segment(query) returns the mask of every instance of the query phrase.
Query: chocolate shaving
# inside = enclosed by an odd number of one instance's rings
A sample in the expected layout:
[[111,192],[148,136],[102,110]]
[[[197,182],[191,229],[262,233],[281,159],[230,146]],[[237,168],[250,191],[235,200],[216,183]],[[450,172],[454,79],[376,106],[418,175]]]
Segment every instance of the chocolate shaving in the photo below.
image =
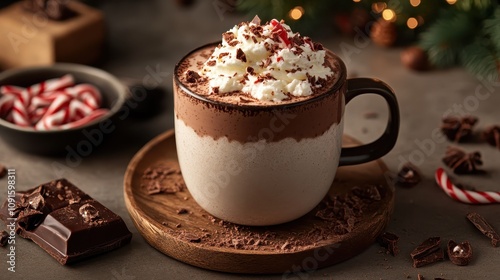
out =
[[199,243],[201,242],[201,238],[200,237],[190,233],[184,232],[182,233],[181,234],[181,238],[193,243]]
[[468,241],[465,241],[459,244],[458,244],[452,240],[450,240],[448,244],[447,249],[448,256],[450,260],[453,264],[461,266],[465,266],[469,264],[472,259],[473,255],[472,247]]
[[440,248],[440,244],[441,240],[440,237],[431,237],[424,241],[411,252],[410,255],[413,261],[413,267],[419,267],[423,266],[439,261],[444,260],[444,251]]
[[479,152],[467,153],[463,150],[457,147],[453,146],[449,146],[443,159],[442,160],[447,166],[453,169],[454,173],[459,174],[464,174],[483,173],[484,171],[477,169],[477,165],[478,166],[482,165],[481,155]]
[[0,247],[4,247],[7,243],[9,235],[6,231],[2,231],[0,234]]
[[418,184],[421,180],[420,170],[419,172],[418,168],[409,162],[405,164],[404,164],[401,169],[398,173],[396,179],[396,183],[399,185],[406,187],[412,187]]
[[5,176],[7,173],[7,168],[2,164],[0,164],[0,178],[6,177]]
[[247,62],[246,56],[242,49],[240,48],[238,48],[236,54],[236,59],[241,60],[243,62]]
[[368,185],[361,187],[357,186],[353,187],[352,190],[353,194],[361,198],[370,200],[377,201],[381,200],[381,196],[377,186],[373,185]]
[[473,212],[467,214],[467,218],[481,233],[489,238],[490,238],[492,246],[495,247],[499,246],[500,240],[500,236],[495,230],[480,214]]
[[450,141],[461,142],[469,138],[472,134],[472,130],[473,126],[477,123],[478,119],[473,116],[466,116],[461,118],[449,116],[442,119],[442,123],[441,128],[442,131]]
[[444,251],[441,249],[439,249],[439,250],[432,253],[423,257],[414,259],[413,262],[414,260],[413,266],[416,268],[431,264],[436,262],[444,260]]
[[196,83],[201,77],[198,73],[192,70],[188,70],[185,75],[186,75],[186,81],[190,83]]
[[143,172],[142,179],[143,180],[142,185],[145,190],[147,194],[152,195],[164,193],[167,194],[174,194],[183,191],[185,188],[185,186],[178,163],[172,161],[168,161],[155,166],[149,167]]
[[190,212],[185,208],[179,208],[181,209],[177,209],[176,213],[180,215],[184,214],[188,214]]
[[399,237],[396,235],[392,233],[388,232],[384,232],[377,238],[377,242],[387,250],[387,252],[388,252],[394,256],[395,256],[399,253],[399,249],[398,245]]
[[252,20],[251,23],[256,24],[254,25],[259,25],[261,24],[261,20],[258,16],[257,14]]
[[492,126],[491,126],[485,129],[482,134],[483,139],[491,145],[495,147],[500,150],[500,126],[496,125]]

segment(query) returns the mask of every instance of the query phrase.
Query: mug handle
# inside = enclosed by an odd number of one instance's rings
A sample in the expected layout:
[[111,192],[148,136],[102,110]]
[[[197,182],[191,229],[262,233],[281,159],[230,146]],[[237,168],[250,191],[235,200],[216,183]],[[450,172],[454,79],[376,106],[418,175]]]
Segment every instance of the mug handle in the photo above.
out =
[[389,152],[394,146],[396,142],[399,130],[399,125],[400,121],[399,114],[399,109],[396,97],[392,89],[385,83],[377,79],[365,78],[354,78],[347,80],[347,90],[345,94],[345,102],[346,106],[353,98],[363,94],[374,94],[382,96],[388,105],[389,111],[389,116],[386,128],[383,134],[376,140],[368,144],[355,147],[342,148],[340,157],[339,166],[360,164],[380,158]]

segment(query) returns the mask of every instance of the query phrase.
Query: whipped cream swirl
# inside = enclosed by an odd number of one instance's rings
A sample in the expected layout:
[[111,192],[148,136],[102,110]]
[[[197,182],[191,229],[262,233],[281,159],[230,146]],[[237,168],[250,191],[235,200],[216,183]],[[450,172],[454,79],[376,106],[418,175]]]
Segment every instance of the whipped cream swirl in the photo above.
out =
[[325,58],[326,53],[321,44],[313,43],[309,37],[302,37],[297,33],[293,33],[288,25],[281,21],[273,20],[263,25],[260,24],[260,19],[256,18],[250,22],[243,22],[223,34],[221,44],[216,48],[211,56],[204,64],[200,74],[209,81],[210,94],[225,94],[233,92],[242,92],[250,95],[258,100],[279,102],[297,96],[307,96],[320,91],[328,79],[332,78],[335,74]]

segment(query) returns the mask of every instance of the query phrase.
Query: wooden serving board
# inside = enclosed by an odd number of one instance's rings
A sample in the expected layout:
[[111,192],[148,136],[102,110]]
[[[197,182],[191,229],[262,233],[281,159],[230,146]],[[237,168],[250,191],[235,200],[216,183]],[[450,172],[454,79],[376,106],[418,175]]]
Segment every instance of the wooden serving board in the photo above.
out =
[[[164,194],[149,195],[143,185],[143,172],[149,167],[168,161],[177,161],[174,131],[170,130],[158,136],[142,148],[129,163],[124,180],[124,192],[126,207],[136,227],[148,243],[161,252],[180,261],[196,266],[216,271],[257,274],[270,273],[292,273],[298,269],[307,270],[329,266],[356,256],[375,242],[376,238],[386,227],[394,206],[394,190],[388,183],[384,176],[387,171],[386,165],[380,160],[354,166],[339,167],[336,178],[328,195],[332,197],[350,191],[351,187],[369,184],[380,185],[381,199],[370,204],[356,223],[353,230],[344,234],[329,234],[327,238],[315,240],[308,245],[291,247],[287,243],[289,239],[297,242],[310,241],[312,231],[331,231],[329,224],[315,216],[315,210],[301,218],[282,225],[263,227],[239,227],[229,223],[215,220],[194,201],[187,190],[171,194]],[[265,236],[267,241],[258,246],[241,246],[238,236]],[[234,247],[205,241],[204,236],[226,238],[235,237]],[[353,146],[360,143],[348,136],[343,137],[344,146]],[[188,209],[188,214],[178,214],[179,209]],[[185,238],[190,236],[201,237],[197,239]]]

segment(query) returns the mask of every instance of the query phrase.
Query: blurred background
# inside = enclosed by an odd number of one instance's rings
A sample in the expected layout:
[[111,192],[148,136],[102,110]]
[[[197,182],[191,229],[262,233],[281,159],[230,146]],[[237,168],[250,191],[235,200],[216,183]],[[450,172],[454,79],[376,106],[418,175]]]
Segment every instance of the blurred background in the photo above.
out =
[[[274,18],[283,19],[291,26],[293,30],[317,39],[336,37],[354,38],[366,35],[377,45],[384,48],[399,47],[409,47],[401,59],[403,64],[411,69],[420,71],[434,68],[463,67],[474,75],[479,75],[490,80],[498,79],[500,48],[500,9],[496,0],[392,0],[388,1],[370,0],[343,0],[339,1],[317,0],[313,1],[285,0],[213,0],[208,1],[192,0],[158,1],[148,0],[137,3],[133,1],[93,1],[89,0],[82,3],[102,11],[106,27],[105,45],[106,55],[101,57],[100,63],[120,64],[124,72],[138,60],[144,62],[170,59],[170,54],[194,48],[200,40],[206,42],[218,40],[221,33],[242,20],[249,20],[258,14],[264,21]],[[71,2],[67,0],[31,1],[25,2],[46,2],[46,10],[55,9],[50,3],[56,2],[63,6]],[[22,38],[15,38],[11,36],[9,41],[22,47],[26,44]],[[0,33],[8,33],[9,25],[5,24],[0,27]],[[8,68],[17,64],[6,65],[0,54],[0,67]],[[18,1],[3,0],[1,6],[6,7]]]

